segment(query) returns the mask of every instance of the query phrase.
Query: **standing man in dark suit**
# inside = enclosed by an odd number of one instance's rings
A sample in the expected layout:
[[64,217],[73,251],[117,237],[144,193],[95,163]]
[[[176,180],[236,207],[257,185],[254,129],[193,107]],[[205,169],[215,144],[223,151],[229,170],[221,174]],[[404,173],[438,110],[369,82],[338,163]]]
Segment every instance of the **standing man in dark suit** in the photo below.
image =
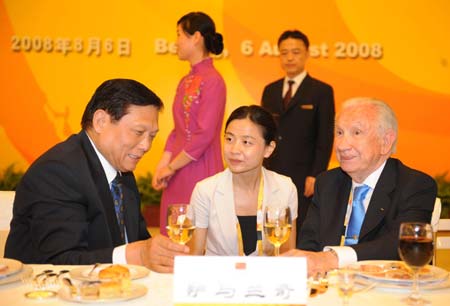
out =
[[158,114],[163,105],[159,97],[141,83],[126,79],[113,79],[103,83],[96,91],[85,109],[82,120],[82,131],[50,149],[34,162],[26,172],[16,191],[10,232],[6,243],[5,256],[30,263],[75,264],[111,263],[125,263],[143,265],[160,272],[172,272],[174,255],[188,254],[189,248],[179,245],[162,236],[150,237],[144,220],[140,212],[140,199],[133,171],[139,161],[150,148],[153,140],[158,131]]
[[400,222],[430,222],[437,191],[436,183],[430,176],[406,166],[399,160],[389,157],[394,152],[397,140],[397,119],[391,108],[383,102],[370,98],[356,98],[345,102],[336,120],[335,137],[335,152],[341,167],[320,174],[317,179],[311,207],[300,234],[299,250],[288,251],[285,255],[307,257],[309,274],[327,271],[361,260],[395,260],[399,258],[397,249]]
[[297,30],[283,32],[278,40],[281,66],[286,72],[285,77],[266,86],[262,96],[262,106],[272,113],[279,125],[279,132],[276,150],[266,163],[266,168],[291,177],[298,190],[298,210],[297,229],[300,230],[306,216],[314,190],[315,178],[319,173],[326,170],[330,159],[333,142],[333,135],[335,108],[333,90],[331,86],[312,77],[305,71],[305,65],[309,55],[309,41],[306,35]]

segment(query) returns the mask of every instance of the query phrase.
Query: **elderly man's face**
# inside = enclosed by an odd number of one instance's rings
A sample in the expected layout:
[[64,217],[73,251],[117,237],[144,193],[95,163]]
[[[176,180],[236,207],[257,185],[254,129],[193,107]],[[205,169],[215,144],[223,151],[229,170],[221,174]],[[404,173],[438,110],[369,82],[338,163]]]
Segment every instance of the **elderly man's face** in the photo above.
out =
[[111,120],[111,116],[102,110],[98,110],[94,116],[95,124],[95,129],[97,133],[96,142],[96,146],[105,158],[118,170],[123,172],[132,171],[136,168],[137,164],[146,152],[150,149],[152,142],[158,131],[158,109],[152,105],[144,106],[130,105],[128,109],[128,113],[116,122]]
[[335,147],[336,155],[342,169],[350,175],[354,181],[361,183],[389,157],[392,144],[391,138],[386,135],[381,135],[377,128],[378,122],[375,109],[369,106],[354,106],[343,110],[336,120],[335,135]]

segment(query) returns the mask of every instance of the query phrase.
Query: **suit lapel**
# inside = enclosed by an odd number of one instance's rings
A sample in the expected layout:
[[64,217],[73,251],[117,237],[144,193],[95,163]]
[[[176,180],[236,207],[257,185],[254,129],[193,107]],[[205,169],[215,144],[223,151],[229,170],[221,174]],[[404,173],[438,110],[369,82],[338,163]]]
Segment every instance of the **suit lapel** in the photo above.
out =
[[308,75],[306,75],[296,92],[292,98],[286,110],[286,112],[287,112],[291,109],[298,106],[300,104],[306,100],[309,95],[309,91],[311,90],[311,77]]
[[321,213],[325,214],[322,219],[321,224],[326,224],[327,228],[325,232],[325,239],[330,239],[323,245],[340,245],[341,236],[345,234],[345,228],[344,223],[352,184],[352,180],[348,175],[341,171],[341,178],[337,181],[336,190],[336,197],[329,199],[330,203],[334,203],[333,207],[325,206],[330,208],[321,209]]
[[269,173],[264,167],[263,169],[264,188],[263,195],[263,202],[262,209],[264,212],[264,208],[268,205],[272,205],[279,201],[280,196],[279,195],[278,197],[279,187],[276,181],[267,173]]
[[269,100],[273,102],[273,108],[277,114],[282,114],[284,111],[283,98],[282,93],[283,95],[283,85],[284,79],[281,79],[275,83],[273,92],[274,96]]
[[94,149],[89,139],[84,131],[80,133],[81,135],[81,142],[88,161],[89,166],[93,180],[96,186],[96,190],[98,191],[99,200],[98,207],[103,211],[106,218],[106,224],[108,225],[111,235],[113,243],[115,246],[123,244],[120,234],[120,231],[115,213],[112,196],[110,190],[109,184],[102,166]]
[[139,214],[139,205],[135,204],[140,202],[136,197],[136,195],[132,187],[135,181],[134,176],[131,172],[126,172],[128,173],[123,173],[122,180],[123,191],[124,201],[124,219],[128,241],[131,242],[136,241],[138,238]]
[[378,181],[373,192],[362,226],[360,234],[360,240],[364,240],[365,236],[382,222],[382,221],[385,216],[388,207],[390,206],[391,200],[390,194],[394,190],[397,173],[396,172],[394,166],[391,161],[391,159],[389,159],[386,164]]
[[233,250],[236,255],[238,251],[237,235],[237,231],[236,226],[237,220],[234,203],[234,194],[232,184],[232,175],[228,168],[226,169],[223,176],[220,177],[216,185],[217,187],[214,193],[214,200],[211,205],[214,205],[217,212],[217,215],[221,216],[218,222],[223,236],[222,241],[227,244],[227,249]]

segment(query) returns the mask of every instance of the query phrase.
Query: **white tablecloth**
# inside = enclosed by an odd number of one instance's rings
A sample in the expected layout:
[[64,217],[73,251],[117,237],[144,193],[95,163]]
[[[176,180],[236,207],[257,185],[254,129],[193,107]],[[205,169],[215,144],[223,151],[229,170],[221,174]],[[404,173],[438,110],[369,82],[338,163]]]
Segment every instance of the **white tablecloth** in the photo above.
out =
[[[133,281],[147,286],[148,292],[145,296],[124,302],[108,303],[93,303],[93,305],[118,305],[126,303],[127,306],[139,305],[146,306],[160,306],[173,305],[172,298],[172,285],[173,275],[150,272],[149,276]],[[57,297],[42,301],[38,301],[25,298],[24,294],[29,290],[29,286],[19,281],[14,283],[0,285],[0,305],[11,306],[19,305],[23,306],[32,305],[47,305],[51,306],[76,305],[75,303],[64,301]],[[355,294],[350,301],[350,305],[377,306],[404,305],[400,300],[408,294],[407,290],[400,290],[376,288],[366,292]],[[331,288],[325,293],[309,299],[308,305],[330,305],[337,306],[343,304],[335,288]],[[440,305],[448,305],[450,301],[450,288],[444,289],[422,291],[424,296],[431,301],[433,306]],[[73,266],[32,265],[35,274],[47,269],[58,271],[65,269],[73,269]]]

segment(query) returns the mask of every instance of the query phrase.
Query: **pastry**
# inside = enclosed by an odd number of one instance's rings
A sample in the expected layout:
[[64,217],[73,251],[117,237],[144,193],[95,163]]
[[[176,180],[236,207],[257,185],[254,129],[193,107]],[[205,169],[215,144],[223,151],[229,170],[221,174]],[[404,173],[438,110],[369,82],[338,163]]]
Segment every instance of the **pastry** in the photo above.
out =
[[102,282],[99,287],[99,298],[103,299],[107,299],[121,297],[123,292],[121,282],[116,280],[111,280],[113,281]]
[[[100,270],[99,275],[99,280],[103,283],[107,284],[109,282],[115,283],[119,285],[119,293],[121,294],[129,289],[131,285],[131,281],[130,272],[128,268],[122,265],[114,264],[104,269]],[[109,288],[104,290],[110,291],[109,287],[113,288],[115,287],[114,283],[109,285],[104,286]],[[110,290],[115,290],[114,288]]]
[[86,282],[82,282],[80,286],[80,294],[83,299],[94,299],[98,298],[99,294],[99,282],[98,282],[84,281]]

